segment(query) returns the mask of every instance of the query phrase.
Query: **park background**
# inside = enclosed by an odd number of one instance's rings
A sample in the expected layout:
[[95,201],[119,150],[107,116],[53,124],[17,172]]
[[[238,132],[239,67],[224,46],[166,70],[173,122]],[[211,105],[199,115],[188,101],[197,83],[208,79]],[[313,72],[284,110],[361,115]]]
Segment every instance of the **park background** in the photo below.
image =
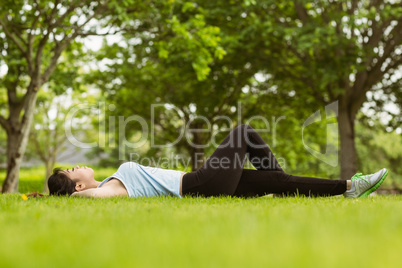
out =
[[[282,252],[271,256],[271,263],[284,266],[345,266],[393,266],[402,245],[394,239],[398,234],[400,196],[376,196],[364,201],[294,197],[287,199],[263,198],[252,200],[222,198],[200,199],[78,200],[56,198],[23,200],[18,193],[46,192],[46,179],[55,165],[70,168],[77,163],[94,167],[97,181],[110,176],[123,161],[129,160],[133,152],[141,158],[169,158],[176,155],[189,161],[190,165],[170,164],[167,168],[191,171],[203,164],[194,160],[196,155],[208,156],[216,148],[213,144],[201,149],[190,144],[209,144],[212,131],[200,132],[195,130],[214,129],[218,143],[236,125],[248,123],[256,129],[269,129],[260,133],[278,158],[283,160],[285,172],[293,174],[346,180],[357,172],[372,173],[384,167],[390,172],[381,189],[397,194],[402,187],[402,131],[401,127],[402,85],[402,6],[399,0],[290,1],[218,0],[187,1],[177,0],[160,1],[106,0],[96,1],[2,0],[0,8],[0,181],[2,186],[1,207],[1,263],[3,267],[29,266],[33,263],[51,267],[56,262],[61,266],[155,265],[234,266],[270,264],[258,250]],[[121,127],[118,122],[134,115],[140,117],[156,131],[146,135],[144,145],[134,150],[123,141],[135,142],[142,138],[143,130],[139,122],[132,121]],[[183,128],[186,136],[171,147],[151,147],[151,138],[159,145],[174,141]],[[74,258],[74,250],[103,251],[104,256],[88,253],[86,260]],[[81,149],[71,143],[72,135],[84,143],[97,143],[92,149]],[[370,250],[387,252],[382,259],[363,258]],[[319,112],[320,120],[306,126],[307,119]],[[79,244],[66,230],[76,231],[83,240]],[[124,238],[134,234],[142,244],[135,244]],[[332,105],[337,107],[336,118],[325,109]],[[17,264],[18,248],[26,254]],[[113,245],[109,252],[99,246],[106,243]],[[71,109],[83,107],[71,118]],[[345,239],[351,251],[343,251]],[[210,258],[203,258],[195,252],[206,254]],[[161,254],[152,259],[153,250]],[[328,131],[328,126],[335,126],[335,131]],[[96,235],[101,231],[106,235],[101,238]],[[71,133],[66,133],[66,125],[70,126]],[[71,262],[62,262],[67,256]],[[120,261],[112,262],[117,255]],[[327,157],[328,147],[332,153]]]
[[[203,164],[194,157],[210,154],[229,129],[239,124],[248,123],[256,129],[262,129],[261,134],[289,173],[329,178],[349,178],[357,172],[371,173],[386,166],[391,172],[385,186],[396,189],[402,184],[401,99],[401,1],[203,1],[83,1],[4,1],[1,9],[0,106],[0,157],[3,192],[18,192],[19,167],[35,167],[21,171],[21,185],[30,180],[42,181],[42,185],[55,165],[89,164],[99,168],[116,168],[134,153],[142,157],[170,157],[175,154],[190,161],[190,165],[163,167],[195,170]],[[337,162],[331,164],[306,150],[306,146],[324,155],[330,146]],[[133,115],[141,118],[154,131],[145,133],[140,121],[129,121],[122,127],[119,123]],[[86,144],[96,142],[92,149],[81,149],[71,143],[71,136]],[[337,118],[325,117],[325,108],[336,102]],[[318,110],[322,119],[304,128],[305,121]],[[157,144],[166,144],[177,139],[180,129],[186,135],[171,146],[150,146],[151,140]],[[124,143],[146,139],[142,147],[131,149]],[[327,125],[337,123],[336,133],[327,132]],[[71,110],[82,104],[88,104],[72,116]],[[66,131],[67,123],[71,126],[71,134]],[[47,190],[37,185],[34,190]],[[216,141],[214,145],[210,143],[212,135]],[[208,145],[198,149],[195,145]]]

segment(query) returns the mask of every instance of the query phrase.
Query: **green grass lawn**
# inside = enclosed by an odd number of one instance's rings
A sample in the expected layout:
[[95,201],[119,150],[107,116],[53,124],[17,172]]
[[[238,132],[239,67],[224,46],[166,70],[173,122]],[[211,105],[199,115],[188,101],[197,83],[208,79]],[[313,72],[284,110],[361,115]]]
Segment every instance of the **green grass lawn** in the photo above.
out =
[[396,267],[400,267],[402,252],[402,196],[371,196],[366,199],[345,199],[339,196],[328,198],[307,198],[301,197],[275,198],[271,196],[247,199],[233,198],[138,198],[86,199],[62,197],[52,197],[23,200],[19,194],[0,195],[0,267],[223,267]]

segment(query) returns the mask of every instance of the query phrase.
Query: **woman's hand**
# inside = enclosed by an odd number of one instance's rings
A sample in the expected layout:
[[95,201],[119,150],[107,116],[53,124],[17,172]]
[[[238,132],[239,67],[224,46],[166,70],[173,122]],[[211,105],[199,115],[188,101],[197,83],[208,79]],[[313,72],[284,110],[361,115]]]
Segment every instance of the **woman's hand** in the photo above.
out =
[[71,197],[94,197],[95,195],[96,189],[88,189],[81,191],[77,191],[71,194]]
[[104,198],[116,196],[128,196],[128,194],[126,192],[125,194],[115,191],[114,188],[105,186],[101,188],[94,188],[88,189],[81,191],[77,191],[70,195],[73,197],[87,197],[100,198]]

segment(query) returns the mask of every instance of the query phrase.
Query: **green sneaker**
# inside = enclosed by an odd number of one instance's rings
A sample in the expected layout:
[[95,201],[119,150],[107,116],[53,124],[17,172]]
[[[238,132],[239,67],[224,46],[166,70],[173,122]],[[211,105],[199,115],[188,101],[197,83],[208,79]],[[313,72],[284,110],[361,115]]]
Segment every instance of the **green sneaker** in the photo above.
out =
[[388,170],[384,168],[379,171],[373,174],[366,175],[362,175],[362,173],[358,173],[354,175],[351,179],[352,183],[352,186],[350,190],[347,190],[344,194],[344,198],[349,198],[366,197],[376,190],[382,183],[387,176],[388,174]]

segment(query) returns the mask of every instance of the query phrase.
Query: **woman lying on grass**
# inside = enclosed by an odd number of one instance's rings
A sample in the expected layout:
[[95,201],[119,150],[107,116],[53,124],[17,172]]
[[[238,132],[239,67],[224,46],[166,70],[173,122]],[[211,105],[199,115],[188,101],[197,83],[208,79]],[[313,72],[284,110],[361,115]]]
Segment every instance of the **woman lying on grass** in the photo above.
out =
[[[268,146],[254,129],[248,125],[241,125],[232,130],[202,167],[196,171],[187,173],[179,171],[143,166],[134,162],[123,163],[114,174],[101,182],[95,181],[93,169],[79,166],[67,170],[55,169],[48,181],[50,195],[67,195],[85,197],[100,197],[126,196],[133,197],[171,195],[180,197],[188,195],[216,196],[223,195],[246,197],[257,197],[272,193],[277,194],[292,195],[296,194],[312,196],[329,196],[343,194],[347,198],[365,197],[377,189],[389,173],[385,168],[376,173],[368,175],[356,174],[349,180],[332,180],[308,177],[293,176],[284,172]],[[243,169],[244,161],[246,156],[257,170]]]

